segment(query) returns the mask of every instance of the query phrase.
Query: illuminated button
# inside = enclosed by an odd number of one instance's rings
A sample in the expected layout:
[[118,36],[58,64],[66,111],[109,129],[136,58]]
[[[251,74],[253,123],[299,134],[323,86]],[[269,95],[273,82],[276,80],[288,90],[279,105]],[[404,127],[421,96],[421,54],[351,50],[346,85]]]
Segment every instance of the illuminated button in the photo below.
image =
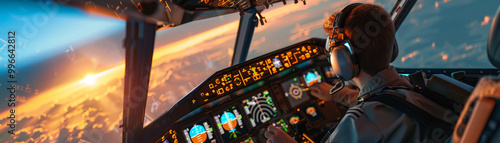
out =
[[308,58],[310,58],[310,54],[309,53],[305,53],[305,57]]
[[218,96],[219,95],[224,93],[224,89],[223,88],[219,88],[217,91]]
[[193,99],[192,102],[193,104],[197,101]]
[[226,86],[225,90],[228,91],[230,90],[230,87],[228,86]]
[[312,49],[313,53],[317,53],[317,49],[313,49],[313,51]]
[[240,78],[238,77],[236,77],[234,81],[236,82],[234,83],[238,86],[242,84],[240,83],[242,83]]
[[284,66],[288,68],[289,67],[291,66],[287,63],[285,63]]
[[211,82],[211,84],[209,84],[209,88],[212,89],[214,88],[214,86]]
[[220,80],[218,79],[215,80],[216,84],[220,84]]

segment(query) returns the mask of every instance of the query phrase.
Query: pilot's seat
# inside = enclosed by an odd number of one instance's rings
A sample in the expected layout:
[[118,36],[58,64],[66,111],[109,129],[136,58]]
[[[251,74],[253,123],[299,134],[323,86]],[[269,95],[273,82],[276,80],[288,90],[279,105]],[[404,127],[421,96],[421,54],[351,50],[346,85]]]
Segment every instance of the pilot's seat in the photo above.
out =
[[[483,77],[478,83],[472,94],[468,99],[461,113],[454,130],[453,135],[453,142],[500,142],[500,77]],[[500,6],[492,22],[488,43],[488,56],[490,61],[495,67],[500,68]]]

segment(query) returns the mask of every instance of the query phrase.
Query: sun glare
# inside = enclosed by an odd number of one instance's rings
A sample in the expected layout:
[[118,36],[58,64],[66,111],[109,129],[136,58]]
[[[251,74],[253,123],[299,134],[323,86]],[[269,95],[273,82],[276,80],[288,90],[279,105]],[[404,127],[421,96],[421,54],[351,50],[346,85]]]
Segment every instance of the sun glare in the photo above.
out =
[[95,75],[90,74],[86,76],[82,81],[88,85],[95,85],[97,76]]

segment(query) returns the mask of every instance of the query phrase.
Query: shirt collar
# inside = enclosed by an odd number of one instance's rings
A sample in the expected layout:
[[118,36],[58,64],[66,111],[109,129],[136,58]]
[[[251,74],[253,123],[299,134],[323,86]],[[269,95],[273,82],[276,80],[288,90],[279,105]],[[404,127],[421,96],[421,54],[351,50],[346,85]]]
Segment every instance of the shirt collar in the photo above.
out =
[[361,89],[359,93],[358,97],[368,94],[380,92],[386,87],[390,85],[394,82],[398,80],[400,76],[399,75],[396,70],[393,66],[391,66],[387,69],[385,69],[381,71],[371,78],[368,81]]

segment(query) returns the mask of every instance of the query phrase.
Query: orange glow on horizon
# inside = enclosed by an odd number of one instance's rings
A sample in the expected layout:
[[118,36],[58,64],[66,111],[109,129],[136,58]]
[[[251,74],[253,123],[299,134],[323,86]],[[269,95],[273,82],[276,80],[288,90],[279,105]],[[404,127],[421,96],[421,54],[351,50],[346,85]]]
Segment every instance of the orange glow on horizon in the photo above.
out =
[[95,85],[96,83],[96,78],[98,78],[94,75],[90,74],[88,75],[81,81],[84,82],[88,85]]

